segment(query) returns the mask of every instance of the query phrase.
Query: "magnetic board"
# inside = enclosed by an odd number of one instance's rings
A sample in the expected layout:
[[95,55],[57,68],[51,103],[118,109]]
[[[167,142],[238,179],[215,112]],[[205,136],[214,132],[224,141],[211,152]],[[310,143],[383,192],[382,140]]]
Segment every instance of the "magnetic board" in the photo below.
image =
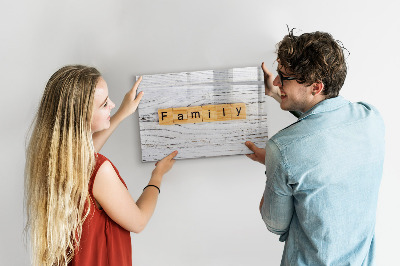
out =
[[[244,144],[247,140],[254,142],[258,147],[264,147],[268,137],[267,119],[264,90],[263,73],[260,67],[247,67],[218,70],[212,70],[161,74],[143,75],[141,83],[137,92],[143,91],[144,95],[138,107],[141,147],[143,162],[158,161],[175,150],[179,152],[175,159],[183,159],[244,154],[252,153]],[[234,103],[244,103],[246,107],[246,118],[239,120],[217,121],[212,122],[160,125],[159,120],[158,109],[211,105],[232,104]]]

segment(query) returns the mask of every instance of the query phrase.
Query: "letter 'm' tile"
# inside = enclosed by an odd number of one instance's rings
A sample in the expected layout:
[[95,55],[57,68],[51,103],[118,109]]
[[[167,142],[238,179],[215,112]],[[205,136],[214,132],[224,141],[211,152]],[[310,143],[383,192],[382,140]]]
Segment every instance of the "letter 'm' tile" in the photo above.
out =
[[203,122],[212,122],[217,121],[217,118],[216,105],[205,105],[207,106],[202,106],[202,110]]
[[196,106],[192,107],[188,107],[187,109],[188,123],[198,123],[202,122],[202,107],[200,106]]
[[246,104],[244,103],[234,103],[236,104],[231,104],[231,108],[232,118],[233,120],[240,119],[246,119]]
[[231,110],[231,105],[229,104],[221,104],[216,106],[217,121],[223,121],[230,120],[232,119]]
[[160,109],[158,110],[159,122],[160,125],[172,125],[173,123],[173,113],[172,108],[167,108],[169,109]]
[[180,108],[172,108],[173,112],[173,123],[176,124],[183,124],[188,123],[188,108],[186,107],[182,107]]

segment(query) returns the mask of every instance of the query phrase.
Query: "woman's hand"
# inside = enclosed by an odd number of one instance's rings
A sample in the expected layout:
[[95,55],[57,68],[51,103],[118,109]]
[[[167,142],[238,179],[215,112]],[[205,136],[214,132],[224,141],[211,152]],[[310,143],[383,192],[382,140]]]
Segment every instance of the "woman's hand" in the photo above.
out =
[[137,81],[134,84],[131,90],[127,92],[116,114],[118,113],[122,118],[123,119],[127,117],[135,112],[144,93],[140,92],[136,97],[136,93],[139,85],[143,77],[139,77]]
[[130,115],[135,112],[143,95],[143,92],[140,92],[136,97],[136,92],[139,85],[143,77],[140,77],[135,83],[132,88],[125,96],[121,105],[118,110],[111,118],[110,123],[110,128],[97,132],[92,135],[94,147],[96,152],[99,152],[112,133],[123,120]]
[[175,162],[174,158],[178,153],[178,151],[175,151],[173,152],[161,160],[156,163],[156,167],[153,171],[152,175],[155,176],[159,176],[161,177],[169,171],[172,167]]
[[263,62],[261,66],[262,69],[264,74],[265,94],[272,97],[280,103],[281,101],[281,96],[279,87],[273,85],[274,77],[272,73],[265,67],[264,62]]

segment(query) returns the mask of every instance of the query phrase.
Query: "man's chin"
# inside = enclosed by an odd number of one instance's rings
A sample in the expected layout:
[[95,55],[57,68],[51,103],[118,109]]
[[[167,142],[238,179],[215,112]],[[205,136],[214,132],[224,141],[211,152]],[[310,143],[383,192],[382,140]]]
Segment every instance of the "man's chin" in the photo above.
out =
[[291,108],[289,108],[283,104],[281,102],[280,107],[281,109],[285,111],[291,111]]

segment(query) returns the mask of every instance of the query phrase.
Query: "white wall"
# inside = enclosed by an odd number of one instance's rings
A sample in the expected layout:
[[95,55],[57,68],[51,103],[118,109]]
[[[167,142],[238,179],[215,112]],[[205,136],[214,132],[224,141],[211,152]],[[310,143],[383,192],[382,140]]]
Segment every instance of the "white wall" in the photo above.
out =
[[[397,1],[285,1],[258,0],[146,1],[77,1],[26,1],[16,0],[0,2],[0,63],[2,115],[0,146],[1,178],[0,260],[2,265],[29,265],[29,257],[23,238],[23,178],[25,138],[46,82],[52,73],[63,65],[75,63],[94,65],[102,72],[108,84],[112,100],[118,104],[132,84],[134,75],[252,66],[257,66],[263,61],[273,69],[275,44],[287,33],[286,24],[306,32],[318,30],[330,32],[350,50],[348,77],[341,94],[353,101],[367,101],[377,106],[385,119],[387,130],[386,138],[387,146],[384,174],[380,194],[376,230],[380,265],[393,265],[397,259],[399,234],[398,225],[400,202],[396,195],[399,185],[399,120],[395,108],[399,95],[399,36],[400,23]],[[279,265],[283,244],[278,241],[278,237],[267,231],[258,212],[258,204],[264,188],[264,168],[242,156],[228,157],[178,161],[171,172],[165,178],[157,209],[147,228],[139,235],[133,235],[133,265]],[[153,167],[152,163],[141,163],[138,121],[136,115],[124,122],[102,150],[118,167],[133,196],[137,198],[148,180]],[[275,102],[269,101],[269,130],[272,135],[293,121],[291,116],[281,111]]]

